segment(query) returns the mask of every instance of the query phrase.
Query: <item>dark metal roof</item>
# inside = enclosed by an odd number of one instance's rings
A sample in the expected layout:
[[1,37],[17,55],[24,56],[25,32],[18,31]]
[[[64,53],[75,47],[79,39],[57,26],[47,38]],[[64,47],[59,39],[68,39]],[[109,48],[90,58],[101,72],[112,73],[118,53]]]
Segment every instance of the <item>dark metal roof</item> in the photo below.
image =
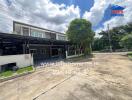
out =
[[33,37],[29,36],[25,36],[13,34],[5,33],[0,33],[0,40],[1,38],[4,42],[6,40],[7,41],[11,41],[23,43],[26,41],[27,42],[39,44],[55,44],[60,45],[71,44],[69,41],[55,40],[43,38]]

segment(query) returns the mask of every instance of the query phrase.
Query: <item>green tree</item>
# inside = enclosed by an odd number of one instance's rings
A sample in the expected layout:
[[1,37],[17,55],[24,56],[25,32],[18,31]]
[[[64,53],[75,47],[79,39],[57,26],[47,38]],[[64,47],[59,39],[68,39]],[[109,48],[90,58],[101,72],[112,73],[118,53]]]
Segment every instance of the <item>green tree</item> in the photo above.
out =
[[94,37],[94,41],[92,47],[92,48],[94,51],[98,51],[102,50],[104,45],[102,39],[96,37],[95,39]]
[[128,34],[124,36],[121,40],[120,44],[125,48],[130,49],[132,49],[132,33],[130,34]]
[[[108,31],[103,31],[98,34],[102,35],[101,40],[103,41],[104,49],[109,49],[110,43],[109,43],[109,35],[110,35],[110,39],[111,39],[111,45],[112,45],[112,48],[115,51],[116,49],[120,49],[121,47],[119,43],[121,38],[122,38],[122,35],[124,35],[120,31],[119,28],[114,28],[110,30],[108,34]],[[109,35],[108,35],[109,34]]]
[[[132,30],[132,23],[128,23],[128,24],[116,27],[112,28],[114,29],[109,30],[109,32],[111,40],[112,49],[115,51],[116,49],[120,49],[123,47],[120,45],[120,41],[125,35],[130,34],[131,34]],[[103,46],[104,44],[103,48],[104,47],[103,49],[109,49],[109,44],[110,46],[109,41],[109,37],[108,39],[109,35],[108,37],[108,31],[103,31],[98,34],[102,35],[103,36],[99,39],[103,41]]]
[[94,35],[94,32],[92,30],[92,24],[88,21],[84,19],[75,19],[72,21],[71,22],[66,33],[67,33],[68,38],[71,42],[76,43],[83,46],[84,47],[84,51],[85,55],[87,55],[91,53],[91,45],[93,41],[95,33]]

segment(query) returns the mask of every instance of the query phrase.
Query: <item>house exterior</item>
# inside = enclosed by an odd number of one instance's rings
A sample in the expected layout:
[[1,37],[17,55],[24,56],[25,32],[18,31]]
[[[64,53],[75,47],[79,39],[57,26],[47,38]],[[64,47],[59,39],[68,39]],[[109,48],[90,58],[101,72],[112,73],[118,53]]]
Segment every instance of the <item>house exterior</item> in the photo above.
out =
[[[38,64],[46,60],[55,59],[61,59],[73,57],[80,55],[83,51],[80,46],[77,45],[68,41],[66,35],[62,33],[54,31],[47,29],[42,28],[27,24],[14,21],[13,24],[13,32],[11,33],[0,33],[0,59],[4,60],[4,64],[12,63],[16,63],[16,65],[18,65],[22,67],[27,67],[19,64],[26,63],[24,61],[28,60],[27,64]],[[18,59],[20,60],[17,63],[17,59],[14,59],[14,57],[17,58],[21,58],[22,60]],[[0,66],[2,66],[2,62],[0,62]],[[12,56],[13,57],[14,60],[12,60]],[[21,57],[19,57],[20,54]],[[7,60],[7,61],[5,60],[6,58]],[[15,55],[16,55],[18,56],[14,56]],[[11,60],[8,59],[10,58]],[[8,62],[11,61],[13,62]],[[4,57],[5,56],[7,57]],[[28,58],[30,59],[27,59]]]

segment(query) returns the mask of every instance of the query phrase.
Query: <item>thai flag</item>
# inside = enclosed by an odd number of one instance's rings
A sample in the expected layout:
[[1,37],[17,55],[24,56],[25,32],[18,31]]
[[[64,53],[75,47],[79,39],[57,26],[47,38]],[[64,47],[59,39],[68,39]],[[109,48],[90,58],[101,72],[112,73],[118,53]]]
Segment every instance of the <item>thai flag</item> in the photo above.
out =
[[121,6],[115,5],[111,5],[111,15],[114,16],[124,16],[124,11],[122,11],[126,8]]

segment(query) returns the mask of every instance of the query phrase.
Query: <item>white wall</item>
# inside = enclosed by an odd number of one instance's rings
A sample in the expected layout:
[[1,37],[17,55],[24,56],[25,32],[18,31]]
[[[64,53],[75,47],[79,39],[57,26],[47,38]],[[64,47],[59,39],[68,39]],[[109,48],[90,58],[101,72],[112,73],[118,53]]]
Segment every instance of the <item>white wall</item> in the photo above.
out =
[[84,55],[82,54],[84,53],[78,54],[75,53],[75,55],[72,55],[68,56],[68,52],[66,50],[66,59],[77,57]]
[[32,58],[31,54],[24,54],[20,55],[12,55],[4,56],[0,56],[0,66],[5,64],[12,63],[16,63],[16,64],[19,68],[26,67],[32,65],[33,65],[33,56]]

